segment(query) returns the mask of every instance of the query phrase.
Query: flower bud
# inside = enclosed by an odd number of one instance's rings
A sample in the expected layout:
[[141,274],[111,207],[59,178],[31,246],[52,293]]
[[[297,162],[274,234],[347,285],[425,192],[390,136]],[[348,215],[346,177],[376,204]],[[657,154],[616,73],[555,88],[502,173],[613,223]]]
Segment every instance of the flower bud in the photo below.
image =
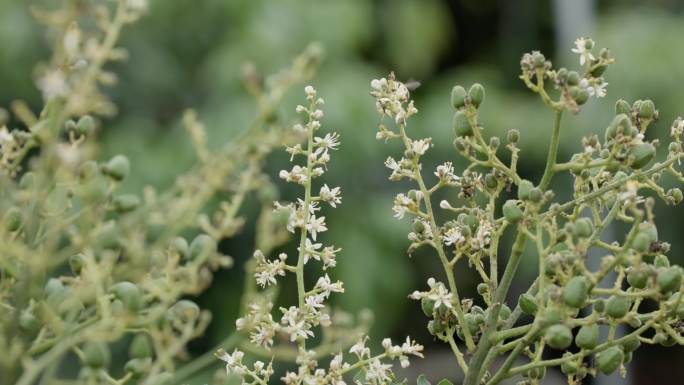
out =
[[619,114],[615,116],[610,124],[607,128],[605,134],[605,140],[608,141],[615,138],[619,132],[626,133],[631,129],[631,122],[627,114]]
[[571,86],[577,86],[581,80],[580,77],[579,73],[575,71],[569,71],[567,77],[567,84]]
[[535,187],[530,190],[529,195],[529,199],[531,202],[538,203],[540,202],[543,196],[542,192],[539,188]]
[[[578,372],[579,368],[577,362],[572,360],[565,360],[561,365],[561,372],[567,375],[572,375]],[[571,352],[568,352],[564,353],[563,358],[565,358],[572,355],[572,353]]]
[[562,296],[565,304],[570,307],[575,308],[579,308],[583,307],[588,297],[590,285],[586,277],[582,276],[575,276],[568,281],[564,287]]
[[575,223],[573,229],[573,233],[576,237],[581,238],[587,238],[591,236],[593,232],[593,226],[591,220],[588,218],[579,218]]
[[148,336],[142,333],[135,335],[129,347],[129,357],[134,358],[146,358],[152,356],[152,347],[149,340]]
[[630,166],[635,169],[640,169],[647,165],[654,158],[656,150],[652,143],[642,143],[632,147],[629,153],[633,160]]
[[85,115],[80,118],[76,124],[75,129],[79,134],[84,135],[90,135],[94,131],[95,125],[94,119],[89,115]]
[[526,180],[522,180],[519,185],[518,188],[518,198],[521,200],[528,200],[530,196],[530,193],[534,186],[530,181]]
[[142,377],[146,373],[147,373],[151,366],[152,362],[152,358],[146,357],[148,358],[135,358],[130,360],[125,363],[124,368],[124,372],[132,374],[132,378],[136,379]]
[[589,96],[588,90],[574,86],[569,89],[571,97],[575,101],[577,105],[583,105],[588,100]]
[[19,208],[13,206],[8,209],[5,213],[3,219],[3,224],[5,228],[8,232],[14,232],[18,230],[21,226],[23,221],[21,212]]
[[518,300],[518,304],[523,312],[530,315],[534,315],[537,311],[538,307],[536,300],[532,294],[525,293],[520,296]]
[[516,129],[512,129],[508,131],[507,135],[507,139],[508,143],[512,143],[513,144],[518,142],[519,141],[519,137],[520,135],[518,130]]
[[606,304],[606,312],[610,317],[618,319],[624,317],[627,313],[629,311],[630,303],[629,299],[625,297],[613,295],[608,300]]
[[627,276],[627,280],[631,287],[638,289],[644,289],[648,284],[648,280],[650,276],[649,271],[642,266],[637,267],[631,268]]
[[609,374],[614,372],[621,364],[624,358],[624,354],[621,348],[617,346],[613,346],[598,354],[597,353],[596,360],[597,366],[599,371],[605,374]]
[[19,320],[19,326],[21,330],[30,335],[34,335],[43,327],[40,321],[34,314],[32,310],[26,309],[20,313]]
[[496,177],[495,176],[491,174],[487,174],[485,177],[485,183],[486,187],[490,189],[494,189],[498,186],[498,182]]
[[114,294],[115,298],[119,299],[129,311],[136,312],[140,310],[143,304],[142,293],[138,286],[130,282],[126,281],[122,281],[113,285],[109,290],[110,293]]
[[182,323],[192,322],[198,318],[200,313],[200,310],[197,304],[189,300],[180,300],[170,308],[170,313],[175,319],[179,319]]
[[684,198],[684,196],[681,189],[677,188],[673,188],[673,189],[668,190],[667,195],[673,198],[672,199],[674,204],[678,204],[681,203]]
[[205,234],[200,234],[194,238],[189,247],[189,251],[190,259],[193,260],[200,257],[204,258],[216,251],[217,246],[215,240],[209,236]]
[[83,361],[86,366],[93,368],[100,368],[107,367],[111,360],[111,354],[108,345],[104,342],[88,342],[83,349]]
[[140,198],[134,194],[123,194],[117,196],[113,198],[112,203],[114,210],[119,213],[124,213],[132,211],[137,208],[140,204]]
[[492,137],[491,137],[489,141],[489,145],[492,149],[496,150],[500,145],[500,140],[498,137],[494,136]]
[[82,254],[76,254],[69,257],[68,263],[73,274],[78,275],[79,275],[82,269],[85,264],[85,256]]
[[187,257],[189,252],[189,245],[186,239],[182,237],[176,237],[173,241],[173,247],[178,253],[181,257]]
[[639,115],[641,118],[650,119],[654,116],[655,110],[655,106],[653,102],[653,101],[647,99],[642,101],[639,106]]
[[472,128],[470,124],[464,111],[459,110],[454,114],[453,119],[453,123],[452,127],[455,135],[457,137],[469,136],[473,133]]
[[485,90],[483,86],[478,83],[474,83],[470,88],[468,92],[469,99],[471,104],[477,108],[481,105],[484,100],[485,96]]
[[465,101],[467,94],[465,88],[459,85],[457,85],[452,88],[451,95],[451,104],[455,109],[459,109],[465,105]]
[[572,342],[573,337],[570,328],[562,324],[556,324],[549,327],[548,328],[545,333],[545,340],[548,346],[554,349],[563,350],[569,347]]
[[630,353],[637,350],[641,345],[641,343],[639,339],[635,336],[627,339],[621,344],[623,349],[625,353]]
[[575,344],[580,348],[589,350],[594,348],[598,345],[599,333],[599,328],[598,324],[593,323],[595,324],[585,325],[580,328],[575,338]]
[[682,282],[682,269],[678,266],[673,266],[662,270],[658,273],[656,281],[660,292],[665,294],[675,290],[679,290]]
[[653,265],[658,268],[666,268],[670,266],[670,264],[669,260],[666,255],[660,254],[654,258]]
[[116,155],[107,162],[103,167],[103,172],[108,176],[117,181],[121,181],[127,177],[130,171],[130,163],[127,157],[123,155]]
[[615,107],[615,111],[616,115],[622,114],[629,115],[631,112],[631,107],[628,102],[622,99],[620,99],[616,102]]
[[517,205],[515,200],[509,200],[503,205],[502,210],[503,214],[507,221],[511,223],[517,223],[523,217],[523,213],[521,209]]

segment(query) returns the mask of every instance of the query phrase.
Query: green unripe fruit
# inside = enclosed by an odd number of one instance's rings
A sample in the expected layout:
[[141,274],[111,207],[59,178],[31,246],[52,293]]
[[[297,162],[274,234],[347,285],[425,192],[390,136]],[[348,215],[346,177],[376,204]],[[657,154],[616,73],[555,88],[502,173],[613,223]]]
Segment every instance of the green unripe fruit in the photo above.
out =
[[652,100],[644,100],[640,103],[639,108],[639,116],[643,118],[650,119],[652,118],[655,112],[655,106]]
[[455,109],[459,109],[465,105],[465,101],[467,94],[465,88],[459,85],[457,85],[452,88],[451,95],[451,104]]
[[498,182],[495,176],[491,174],[487,174],[485,177],[485,183],[486,187],[490,189],[494,189],[498,186]]
[[143,304],[142,295],[141,291],[138,286],[130,282],[126,281],[122,281],[112,286],[109,291],[118,299],[122,302],[127,309],[132,312],[136,312],[140,310]]
[[539,188],[535,187],[530,190],[529,196],[529,200],[535,203],[536,203],[540,202],[543,197],[543,193],[542,192]]
[[413,222],[413,230],[416,234],[420,234],[424,232],[426,228],[425,224],[424,222],[420,220],[417,220]]
[[581,79],[579,73],[575,71],[569,71],[567,77],[567,84],[571,86],[575,86],[578,85]]
[[684,194],[681,189],[677,188],[673,188],[668,191],[668,195],[671,196],[674,204],[678,204],[682,202],[683,199],[684,201]]
[[485,90],[483,86],[478,83],[474,83],[470,88],[468,92],[469,99],[471,104],[477,108],[481,105],[484,100],[485,96]]
[[629,310],[630,302],[628,298],[619,296],[612,295],[608,300],[606,304],[606,312],[610,317],[615,318],[621,318],[625,316]]
[[507,135],[507,139],[508,143],[517,143],[519,140],[520,134],[518,130],[516,129],[512,129],[508,131]]
[[525,313],[530,315],[534,315],[538,310],[538,306],[535,298],[531,294],[525,293],[519,297],[518,303],[521,310]]
[[598,324],[593,324],[589,325],[585,325],[580,328],[575,338],[575,344],[582,349],[591,349],[595,348],[598,344],[599,334],[599,328]]
[[582,276],[575,276],[568,281],[563,290],[563,300],[566,305],[573,308],[579,308],[583,307],[587,299],[589,292],[590,284],[586,277]]
[[630,270],[627,276],[627,280],[631,287],[638,289],[643,289],[647,286],[649,277],[650,275],[647,269],[640,267],[635,267]]
[[107,162],[103,167],[103,172],[108,176],[117,181],[120,181],[126,178],[130,172],[130,163],[127,157],[123,155],[116,155]]
[[189,252],[189,245],[186,239],[182,237],[176,237],[173,242],[173,246],[176,251],[178,252],[181,257],[187,257]]
[[[566,360],[568,361],[564,361],[561,365],[561,372],[567,375],[572,375],[578,372],[579,368],[579,367],[576,361],[570,360]],[[563,356],[564,358],[568,357],[572,355],[573,354],[569,352],[565,352]]]
[[194,238],[189,247],[189,251],[190,259],[194,260],[199,257],[203,257],[203,258],[216,251],[217,246],[215,240],[209,236],[205,234],[201,234]]
[[579,218],[575,223],[573,229],[573,234],[579,238],[587,238],[591,236],[593,231],[593,226],[591,220],[588,218]]
[[589,96],[588,90],[574,86],[570,88],[570,94],[577,104],[578,105],[583,105],[588,100]]
[[3,224],[5,228],[8,232],[13,232],[18,231],[22,224],[22,215],[20,209],[16,207],[10,207],[5,213],[3,220]]
[[633,240],[632,245],[633,249],[641,253],[645,253],[650,249],[651,241],[649,235],[644,232],[641,232],[636,234]]
[[572,342],[572,333],[569,327],[562,324],[551,325],[546,331],[545,334],[545,340],[548,346],[555,349],[559,350],[563,350],[569,347]]
[[605,136],[605,140],[608,141],[615,138],[620,131],[624,134],[629,132],[631,128],[631,122],[628,116],[624,114],[617,114],[613,119],[609,125],[606,130]]
[[115,211],[119,213],[124,213],[129,212],[137,208],[140,204],[140,198],[133,194],[123,194],[115,197],[112,202]]
[[615,107],[615,111],[616,115],[620,114],[624,114],[629,115],[631,112],[631,107],[628,102],[622,99],[619,99],[616,103]]
[[530,181],[526,180],[522,180],[519,185],[518,188],[518,198],[521,200],[528,200],[530,196],[530,193],[534,186]]
[[623,349],[625,353],[630,353],[637,350],[641,345],[641,343],[639,339],[635,336],[631,337],[626,340],[621,344]]
[[133,378],[139,378],[143,376],[150,369],[152,361],[151,358],[135,358],[127,361],[124,367],[124,372],[132,374]]
[[469,121],[464,111],[457,111],[453,117],[452,126],[455,137],[460,137],[472,135],[473,131]]
[[617,346],[613,346],[598,354],[596,358],[597,366],[599,371],[605,374],[609,374],[615,371],[621,364],[624,358],[624,354],[621,348]]
[[629,151],[629,155],[633,157],[633,161],[631,167],[635,169],[640,169],[647,165],[654,158],[656,151],[655,147],[650,143],[642,143],[635,146]]
[[170,308],[173,317],[180,319],[183,323],[191,322],[198,318],[200,313],[200,310],[197,304],[189,300],[180,300]]
[[561,320],[562,318],[562,314],[560,310],[558,308],[554,307],[547,307],[544,316],[544,322],[548,325],[558,324]]
[[80,118],[76,124],[75,128],[78,133],[82,135],[89,135],[94,131],[95,127],[95,123],[93,118],[89,115],[85,115]]
[[511,315],[512,311],[511,310],[506,304],[502,304],[501,308],[499,312],[499,319],[504,321],[508,319]]
[[523,374],[523,376],[531,379],[535,379],[538,380],[544,378],[544,377],[546,373],[546,367],[535,367],[537,368],[533,368],[526,370]]
[[136,335],[133,339],[129,347],[129,357],[134,358],[146,358],[151,356],[153,352],[149,339],[147,335],[141,333]]
[[605,300],[601,299],[598,299],[594,302],[593,307],[594,311],[595,311],[599,313],[603,313],[605,310],[606,304]]
[[483,296],[489,293],[489,287],[487,283],[481,283],[477,285],[477,292],[482,296]]
[[627,364],[632,361],[633,357],[633,356],[632,352],[626,352],[624,355],[623,360],[623,364]]
[[469,331],[471,335],[475,335],[479,333],[480,331],[480,325],[483,320],[482,316],[478,317],[476,315],[472,314],[465,314],[464,317],[465,324]]
[[444,323],[439,320],[432,320],[428,322],[428,330],[432,335],[436,335],[445,331],[445,327]]
[[78,275],[79,275],[82,269],[85,264],[85,256],[81,254],[77,254],[72,256],[71,256],[68,261],[71,270],[73,274]]
[[513,223],[517,223],[523,217],[523,213],[521,209],[517,205],[515,200],[509,200],[505,202],[502,208],[503,215],[508,222]]
[[654,266],[658,268],[667,268],[671,265],[670,264],[669,260],[666,255],[660,254],[656,256],[655,257],[653,261]]
[[63,291],[65,288],[63,284],[60,279],[54,278],[50,278],[47,282],[44,288],[44,292],[46,297],[48,297],[56,293]]
[[435,302],[427,297],[423,297],[421,300],[421,308],[423,312],[426,316],[431,317],[433,316],[434,306]]
[[661,293],[668,293],[672,291],[677,290],[680,288],[682,281],[682,272],[680,266],[673,266],[662,270],[658,273],[656,281],[657,281],[658,288]]
[[85,365],[92,368],[100,368],[107,367],[111,360],[111,354],[109,348],[107,344],[103,342],[91,342],[87,343],[83,349],[83,360]]

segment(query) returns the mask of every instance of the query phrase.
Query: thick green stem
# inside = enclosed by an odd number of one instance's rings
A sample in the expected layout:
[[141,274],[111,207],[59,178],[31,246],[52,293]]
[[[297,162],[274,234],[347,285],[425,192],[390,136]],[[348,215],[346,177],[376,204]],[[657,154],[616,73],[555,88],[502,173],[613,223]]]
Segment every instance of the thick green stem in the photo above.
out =
[[519,265],[527,237],[524,232],[519,230],[516,239],[512,248],[511,255],[499,285],[495,293],[487,320],[485,326],[484,331],[476,350],[469,364],[469,370],[463,382],[464,385],[475,385],[479,384],[482,374],[484,361],[492,347],[491,336],[495,333],[501,307],[505,300],[513,278]]
[[539,189],[545,190],[550,182],[551,179],[555,173],[555,167],[560,135],[560,128],[562,115],[562,111],[558,110],[555,114],[554,124],[549,148],[545,170],[539,185]]

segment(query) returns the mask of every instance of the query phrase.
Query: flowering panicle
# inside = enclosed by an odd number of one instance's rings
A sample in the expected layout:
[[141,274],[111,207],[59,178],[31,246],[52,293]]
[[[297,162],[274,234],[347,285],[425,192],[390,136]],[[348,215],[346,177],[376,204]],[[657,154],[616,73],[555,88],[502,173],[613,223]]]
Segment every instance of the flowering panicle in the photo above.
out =
[[[296,164],[289,170],[281,170],[278,176],[285,181],[303,186],[305,196],[292,203],[275,202],[275,211],[283,214],[287,218],[286,229],[292,233],[299,233],[298,255],[295,263],[288,263],[288,256],[282,252],[275,260],[270,260],[258,249],[254,254],[254,277],[261,288],[278,284],[278,279],[292,273],[296,279],[298,291],[298,304],[280,308],[280,320],[272,314],[274,308],[273,299],[266,295],[257,297],[248,307],[246,313],[236,321],[237,330],[248,331],[251,343],[270,350],[278,340],[295,350],[297,371],[287,371],[282,379],[285,384],[346,384],[345,375],[352,370],[360,370],[363,374],[363,380],[356,379],[357,383],[384,384],[394,377],[387,359],[398,360],[403,367],[407,367],[409,355],[421,357],[422,346],[408,339],[403,345],[393,346],[388,339],[383,342],[384,352],[373,357],[363,343],[367,339],[360,330],[346,330],[343,318],[329,312],[326,302],[333,293],[344,293],[342,281],[332,281],[328,274],[321,275],[312,288],[305,287],[304,266],[313,260],[321,263],[321,269],[326,270],[336,266],[339,248],[322,244],[320,235],[328,230],[325,216],[321,215],[322,204],[335,208],[342,203],[340,187],[330,187],[327,183],[314,189],[314,182],[326,172],[331,152],[339,148],[340,142],[338,133],[318,134],[324,114],[320,108],[324,103],[312,86],[306,86],[305,91],[308,106],[297,105],[296,112],[305,116],[308,121],[304,124],[294,124],[294,131],[306,134],[306,145],[298,144],[285,147],[292,160],[304,158],[306,164]],[[232,355],[219,350],[217,357],[226,363],[226,372],[241,376],[244,383],[265,383],[273,373],[270,366],[264,367],[263,362],[251,369],[242,362],[243,353],[237,349]],[[339,352],[332,357],[327,370],[319,366],[320,351],[324,351],[331,345],[348,346],[359,340],[350,350],[348,359],[357,359],[354,363],[347,362],[343,353]],[[313,348],[308,346],[316,327],[331,329],[339,328],[341,333],[327,333],[338,337]],[[414,143],[415,151],[424,153],[431,143],[428,139]],[[279,359],[278,353],[273,349],[271,359]],[[333,324],[335,320],[342,321],[339,325]]]
[[[420,302],[424,314],[430,319],[426,327],[431,334],[449,344],[465,376],[464,385],[495,385],[512,376],[523,376],[523,384],[536,384],[545,376],[546,367],[559,366],[571,385],[579,383],[588,375],[608,374],[620,368],[621,373],[641,343],[684,344],[684,289],[682,268],[670,265],[666,254],[671,246],[658,239],[653,213],[654,199],[645,197],[640,190],[649,190],[670,205],[684,201],[684,195],[679,188],[664,189],[658,183],[664,173],[684,182],[684,176],[676,167],[684,155],[681,138],[684,132],[684,120],[677,118],[671,126],[667,158],[648,167],[655,158],[659,142],[647,140],[646,131],[659,114],[651,100],[617,101],[614,117],[601,140],[596,134],[582,138],[580,151],[564,163],[557,162],[561,119],[564,112],[578,113],[590,97],[605,97],[607,84],[602,75],[613,60],[605,48],[596,53],[592,39],[578,38],[572,51],[578,54],[582,70],[555,69],[538,50],[522,56],[520,78],[555,114],[545,171],[537,185],[517,174],[519,130],[510,130],[506,138],[510,161],[500,159],[501,138],[485,138],[478,116],[486,94],[483,86],[476,83],[467,90],[459,84],[452,89],[454,148],[469,163],[459,176],[451,161],[437,166],[432,174],[435,178],[431,185],[423,176],[422,156],[432,147],[429,139],[411,139],[407,129],[409,118],[417,112],[407,88],[392,75],[370,82],[379,116],[391,118],[395,129],[379,123],[376,138],[386,140],[400,139],[405,148],[401,160],[389,156],[384,165],[391,170],[389,180],[410,180],[414,188],[396,195],[392,209],[396,218],[412,217],[409,252],[425,245],[435,249],[446,275],[446,283],[430,277],[427,290],[413,292],[409,297]],[[528,291],[520,296],[514,311],[505,302],[526,244],[531,243],[537,254],[539,275]],[[464,258],[482,282],[476,287],[484,308],[459,295],[453,271]],[[555,173],[569,172],[575,180],[572,199],[563,203],[554,201],[555,193],[548,188]],[[622,243],[601,241],[604,229],[615,220],[632,227]],[[432,201],[441,188],[458,189],[458,201],[442,199],[439,204],[444,222],[438,221]],[[500,277],[498,250],[506,230],[516,235]],[[587,262],[589,249],[604,250],[599,269],[592,269]],[[564,351],[561,359],[543,360],[545,348]],[[384,382],[382,363],[372,363],[374,381]],[[657,302],[657,311],[645,312],[638,306],[646,299]],[[606,341],[600,341],[598,324],[608,324],[610,332]],[[620,338],[615,332],[620,324],[629,325],[632,331]],[[533,317],[531,322],[512,328],[523,313]],[[490,366],[499,354],[506,357],[495,371]],[[611,289],[601,285],[611,273],[615,280]],[[514,367],[518,356],[526,356],[530,362]],[[579,310],[592,305],[587,317],[578,318]],[[573,328],[578,328],[574,341],[579,350],[568,350],[573,342]],[[355,353],[364,356],[363,344],[352,348]],[[503,201],[516,188],[518,196]]]

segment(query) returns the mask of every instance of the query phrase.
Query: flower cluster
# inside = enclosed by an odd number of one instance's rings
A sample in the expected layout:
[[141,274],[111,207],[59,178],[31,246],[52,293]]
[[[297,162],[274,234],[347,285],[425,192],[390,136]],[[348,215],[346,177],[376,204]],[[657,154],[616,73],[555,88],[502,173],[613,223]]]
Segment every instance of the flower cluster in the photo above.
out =
[[[677,118],[670,128],[671,141],[665,161],[654,163],[659,142],[646,140],[649,126],[658,119],[658,112],[651,100],[617,101],[614,116],[601,140],[596,134],[582,139],[580,150],[566,162],[557,161],[562,116],[565,111],[577,113],[590,97],[605,97],[607,84],[601,75],[613,61],[606,48],[595,54],[592,39],[579,38],[573,51],[578,54],[582,70],[554,69],[552,63],[537,51],[522,56],[520,78],[555,114],[545,170],[537,185],[517,174],[519,131],[509,130],[505,148],[510,154],[508,162],[500,157],[501,138],[486,138],[478,117],[486,94],[483,86],[476,83],[467,90],[459,84],[452,89],[454,148],[469,163],[459,176],[450,161],[436,167],[432,185],[423,174],[422,156],[430,148],[430,139],[413,140],[408,133],[408,117],[417,112],[406,87],[392,76],[371,82],[371,92],[381,117],[393,118],[394,129],[379,123],[376,138],[387,140],[398,139],[405,145],[402,159],[388,158],[384,165],[391,170],[390,181],[409,180],[414,188],[395,196],[393,208],[395,218],[412,217],[409,252],[426,245],[435,250],[446,275],[446,283],[429,278],[427,291],[415,291],[408,297],[420,301],[429,333],[449,344],[465,376],[465,385],[495,385],[512,376],[522,376],[522,384],[537,384],[545,375],[547,367],[559,366],[570,384],[579,384],[585,376],[624,370],[634,351],[643,343],[666,345],[684,344],[684,291],[682,267],[671,265],[666,255],[671,245],[659,239],[654,220],[654,198],[645,196],[642,190],[651,191],[668,204],[679,204],[684,198],[679,188],[664,188],[658,183],[665,173],[684,183],[680,169],[684,120]],[[539,276],[514,307],[506,304],[510,287],[527,243],[535,249],[539,267]],[[481,298],[461,298],[453,273],[460,259],[466,259],[481,281],[476,290]],[[553,175],[567,172],[574,178],[572,199],[559,203],[550,187]],[[621,242],[604,243],[601,235],[612,222],[624,222],[630,229]],[[515,236],[502,273],[499,269],[499,249],[507,231]],[[442,188],[458,189],[457,199],[439,201],[439,216],[432,203]],[[588,252],[593,249],[604,250],[598,269],[590,269]],[[561,359],[543,359],[546,348],[563,351]],[[599,325],[608,325],[608,338],[599,338]],[[499,354],[506,357],[495,370],[490,365]],[[641,305],[647,301],[657,304],[654,311],[645,310]],[[515,367],[519,355],[528,357],[529,362]],[[619,325],[632,329],[621,337],[617,332]],[[609,288],[600,283],[614,279]],[[587,317],[580,316],[581,309],[587,309]],[[579,350],[570,351],[573,341]]]
[[[279,278],[291,273],[295,276],[298,290],[298,305],[279,308],[281,315],[278,321],[272,314],[274,307],[273,299],[265,295],[256,297],[244,315],[236,321],[237,329],[249,332],[251,342],[272,352],[271,359],[282,359],[273,348],[278,335],[288,344],[295,344],[295,362],[298,366],[297,371],[287,371],[281,381],[287,384],[345,384],[345,374],[354,370],[364,375],[355,377],[356,382],[376,385],[385,384],[394,377],[391,370],[392,365],[382,360],[398,360],[403,367],[408,366],[408,355],[422,357],[422,347],[409,339],[401,346],[393,346],[388,338],[383,343],[385,352],[372,357],[369,348],[365,347],[366,336],[362,335],[348,352],[355,363],[348,363],[341,351],[332,357],[327,370],[318,366],[319,353],[340,342],[336,340],[329,341],[312,348],[309,342],[314,336],[314,329],[320,326],[323,331],[341,327],[334,324],[335,315],[328,310],[326,303],[332,293],[344,293],[342,281],[333,282],[328,274],[320,276],[312,288],[305,288],[304,266],[313,260],[321,262],[323,271],[336,266],[336,256],[340,249],[333,246],[325,246],[319,241],[320,235],[328,229],[325,219],[320,213],[322,203],[334,208],[342,202],[340,188],[323,184],[315,196],[314,181],[325,173],[331,152],[339,147],[339,136],[336,132],[318,136],[324,114],[320,108],[325,102],[311,85],[304,89],[308,106],[298,105],[295,111],[307,117],[306,124],[294,124],[294,130],[306,135],[306,145],[296,144],[285,148],[291,156],[291,161],[298,157],[306,159],[305,165],[296,164],[289,170],[281,170],[279,175],[284,181],[304,186],[304,198],[292,203],[275,202],[275,211],[287,218],[286,229],[293,233],[299,232],[299,245],[296,263],[288,263],[288,256],[282,252],[275,260],[269,260],[261,250],[254,252],[254,275],[259,286],[264,287],[277,284]],[[239,375],[245,384],[255,382],[265,385],[272,373],[270,366],[265,369],[262,363],[250,370],[242,361],[243,352],[236,350],[232,355],[219,350],[217,357],[226,363],[226,373]],[[342,329],[342,345],[352,343],[349,337],[357,338],[358,333]],[[415,145],[416,150],[423,152],[428,141]]]

